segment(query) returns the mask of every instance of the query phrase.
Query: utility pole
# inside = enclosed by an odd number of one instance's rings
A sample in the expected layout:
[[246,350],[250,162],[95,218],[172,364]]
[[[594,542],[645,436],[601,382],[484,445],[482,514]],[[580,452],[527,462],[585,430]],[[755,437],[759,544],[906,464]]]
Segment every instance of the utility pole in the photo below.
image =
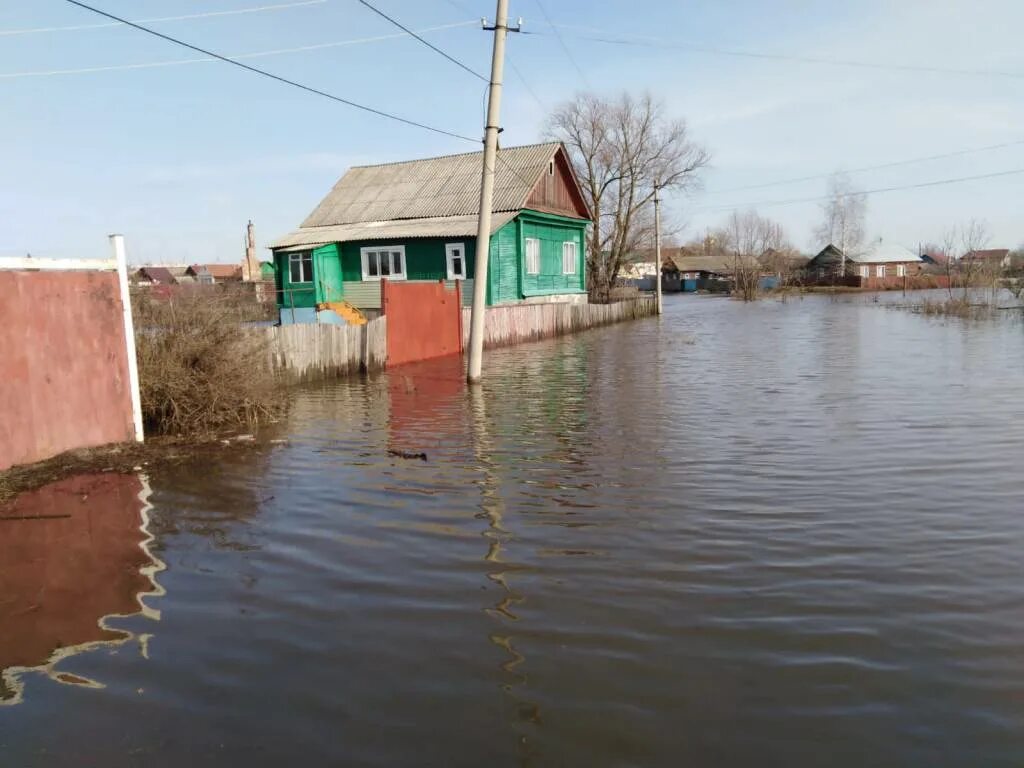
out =
[[494,32],[494,38],[486,124],[485,129],[481,191],[475,262],[473,300],[471,313],[468,373],[469,383],[479,383],[482,373],[483,344],[490,233],[492,213],[492,206],[502,85],[505,43],[508,29],[507,14],[508,0],[498,0],[494,27],[483,27]]
[[661,275],[662,271],[660,216],[660,197],[659,195],[660,187],[657,182],[654,187],[655,232],[655,275],[656,297],[656,314],[661,315],[663,308]]

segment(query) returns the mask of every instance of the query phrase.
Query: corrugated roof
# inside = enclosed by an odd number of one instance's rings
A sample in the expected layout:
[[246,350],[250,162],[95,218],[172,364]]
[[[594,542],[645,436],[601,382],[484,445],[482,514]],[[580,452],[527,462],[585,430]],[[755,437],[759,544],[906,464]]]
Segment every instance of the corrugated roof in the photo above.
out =
[[[479,205],[482,152],[478,152],[370,166],[354,167],[344,174],[331,191],[302,223],[302,228],[373,222],[479,214]],[[501,149],[495,171],[493,212],[515,211],[523,208],[530,193],[561,144],[556,142]]]
[[[475,237],[477,233],[478,215],[467,215],[353,223],[333,226],[303,227],[277,240],[270,247],[274,249],[299,250],[312,246],[338,242],[390,240],[435,237]],[[491,225],[492,234],[514,217],[516,211],[493,214]]]
[[858,263],[893,263],[916,262],[923,261],[920,257],[912,251],[898,244],[875,241],[859,253],[848,255],[849,260]]

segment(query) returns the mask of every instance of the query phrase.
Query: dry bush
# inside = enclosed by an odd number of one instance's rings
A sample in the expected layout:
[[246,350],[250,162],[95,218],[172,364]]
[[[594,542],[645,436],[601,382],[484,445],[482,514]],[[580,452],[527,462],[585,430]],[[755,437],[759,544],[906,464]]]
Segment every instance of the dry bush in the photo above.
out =
[[269,364],[267,338],[242,324],[251,311],[250,300],[219,291],[198,291],[163,297],[150,291],[137,291],[133,300],[143,417],[148,432],[179,435],[197,435],[255,423],[259,420],[276,416],[283,408],[282,383]]

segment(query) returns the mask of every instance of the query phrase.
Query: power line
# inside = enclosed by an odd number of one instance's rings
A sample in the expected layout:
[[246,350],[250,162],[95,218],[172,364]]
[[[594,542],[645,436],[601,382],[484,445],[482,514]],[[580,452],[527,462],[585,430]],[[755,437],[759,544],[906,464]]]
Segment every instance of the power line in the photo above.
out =
[[[847,197],[884,193],[903,190],[924,188],[1020,174],[1024,174],[1024,168],[976,175],[951,178],[913,184],[877,188],[855,192],[840,197]],[[780,206],[828,200],[833,198],[827,195],[812,197],[783,200],[753,202],[739,205],[711,206],[696,209],[694,213],[717,212],[726,212],[751,208]]]
[[[178,59],[117,65],[110,65],[67,69],[28,71],[0,73],[0,79],[15,79],[20,78],[94,73],[102,72],[154,68],[201,63],[217,62],[217,58],[206,57],[200,58]],[[233,60],[267,57],[277,55],[326,49],[408,37],[404,32],[384,35],[314,44],[302,46],[243,53],[226,56]],[[466,21],[425,28],[417,31],[423,33],[466,26],[475,25],[477,21]]]
[[[1018,140],[993,145],[910,159],[850,169],[845,173],[857,173],[890,168],[977,153],[1016,146],[1024,145],[1024,140]],[[759,189],[792,184],[808,181],[829,178],[835,174],[829,173],[824,173],[759,184],[710,191],[705,194],[718,194]]]
[[[282,10],[304,6],[324,4],[329,0],[302,0],[296,2],[259,6],[247,8],[207,12],[183,15],[151,18],[134,20],[135,23],[156,23],[254,13],[261,12]],[[121,21],[94,24],[54,27],[28,28],[8,30],[0,30],[0,36],[5,36],[56,32],[89,30],[122,26],[126,23]]]
[[734,57],[784,61],[806,64],[861,68],[885,71],[903,71],[964,76],[977,76],[1024,79],[1024,72],[943,68],[934,66],[876,62],[848,59],[835,59],[706,46],[702,45],[666,41],[660,38],[630,35],[633,39],[622,37],[620,33],[570,25],[551,25],[558,35],[557,27],[595,32],[597,35],[573,35],[577,38],[610,44],[649,47],[653,45],[663,48]]
[[570,51],[563,38],[558,28],[552,21],[546,9],[541,0],[535,0],[536,4],[545,18],[546,21],[553,31],[563,51],[574,67],[588,90],[593,90],[586,75]]
[[76,0],[65,1],[94,13],[125,24],[146,33],[232,65],[274,80],[372,114],[435,133],[470,142],[477,143],[474,139],[446,130],[412,120],[343,98],[322,90],[317,89],[227,57],[162,33]]
[[360,3],[392,24],[401,29],[425,45],[432,50],[470,74],[486,83],[490,81],[488,78],[477,72],[465,64],[423,38],[390,16],[389,16],[366,0],[359,0]]

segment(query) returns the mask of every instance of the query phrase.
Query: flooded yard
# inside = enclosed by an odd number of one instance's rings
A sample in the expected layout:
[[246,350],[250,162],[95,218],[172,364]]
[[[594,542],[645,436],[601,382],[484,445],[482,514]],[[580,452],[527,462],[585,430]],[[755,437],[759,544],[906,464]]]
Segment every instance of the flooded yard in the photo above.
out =
[[483,390],[467,391],[458,360],[418,365],[367,380],[347,380],[295,390],[288,419],[260,433],[261,449],[134,476],[77,477],[28,496],[0,513],[0,757],[2,766],[557,765],[716,766],[1020,766],[1024,761],[1024,328],[1020,322],[937,319],[879,306],[859,296],[741,304],[726,299],[668,296],[665,316],[489,353]]

